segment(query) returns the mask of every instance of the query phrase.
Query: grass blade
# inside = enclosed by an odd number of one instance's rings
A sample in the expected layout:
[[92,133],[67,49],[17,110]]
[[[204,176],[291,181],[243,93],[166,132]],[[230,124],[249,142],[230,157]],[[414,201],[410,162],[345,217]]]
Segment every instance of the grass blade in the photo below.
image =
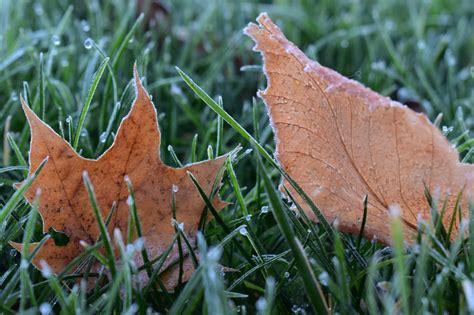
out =
[[82,131],[86,116],[88,112],[94,95],[98,85],[107,65],[110,58],[107,57],[103,60],[94,76],[85,102],[82,108],[81,112],[76,129],[76,131],[73,142],[73,149],[77,150]]
[[46,157],[40,164],[35,172],[22,183],[21,187],[17,190],[3,207],[0,211],[0,225],[7,217],[13,210],[28,189],[39,174],[48,160]]
[[262,177],[264,184],[273,212],[275,219],[291,249],[294,256],[296,265],[301,275],[307,297],[315,313],[330,313],[322,290],[316,278],[300,242],[296,237],[291,225],[290,224],[277,193],[272,183],[268,177],[265,167],[261,164],[261,160],[259,160],[260,166],[262,170]]

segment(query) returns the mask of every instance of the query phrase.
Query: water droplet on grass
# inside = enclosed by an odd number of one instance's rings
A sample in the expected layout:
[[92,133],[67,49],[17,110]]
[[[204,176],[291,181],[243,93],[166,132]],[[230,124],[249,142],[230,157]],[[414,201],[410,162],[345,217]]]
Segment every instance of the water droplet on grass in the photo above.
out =
[[10,97],[12,101],[16,101],[18,100],[18,96],[17,93],[13,92],[11,92]]
[[246,227],[241,227],[239,231],[240,234],[245,236],[248,235],[248,231],[247,231]]
[[22,259],[20,264],[20,268],[23,269],[27,269],[29,265],[28,261],[24,259]]
[[442,126],[442,132],[445,136],[449,134],[449,133],[453,131],[453,126]]
[[421,40],[417,42],[417,48],[420,50],[425,50],[426,48],[426,42],[422,40]]
[[260,212],[264,214],[269,212],[269,207],[267,206],[262,206],[261,210],[262,211]]
[[39,307],[39,312],[43,315],[51,314],[52,308],[50,304],[46,302],[44,303],[42,303]]
[[371,66],[373,70],[382,70],[386,69],[386,65],[385,61],[381,60],[383,61],[377,61],[372,63]]
[[48,278],[52,276],[53,274],[53,272],[49,265],[45,260],[41,260],[40,262],[42,274],[44,278]]
[[57,35],[53,35],[51,39],[51,42],[54,43],[52,44],[56,46],[60,45],[61,41],[60,42],[60,37]]
[[267,302],[265,298],[264,297],[260,297],[257,301],[256,304],[256,308],[258,311],[262,311],[266,309],[267,305]]
[[107,139],[107,134],[108,133],[104,132],[100,135],[99,141],[102,143],[104,143]]
[[94,42],[91,38],[87,38],[84,42],[84,47],[88,50],[92,48]]
[[141,238],[137,238],[133,243],[134,246],[137,251],[141,251],[144,247],[144,239],[142,236]]
[[86,20],[82,20],[80,23],[81,27],[84,32],[89,32],[90,30],[90,26]]
[[318,278],[321,284],[325,286],[327,286],[329,282],[329,274],[325,271],[323,271],[319,276]]

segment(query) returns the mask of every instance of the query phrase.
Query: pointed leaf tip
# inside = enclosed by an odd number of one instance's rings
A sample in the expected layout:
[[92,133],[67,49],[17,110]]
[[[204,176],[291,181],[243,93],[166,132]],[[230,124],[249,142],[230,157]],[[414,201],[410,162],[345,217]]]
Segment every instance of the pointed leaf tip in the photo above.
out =
[[26,102],[22,95],[20,95],[20,102],[23,110],[28,119],[29,123],[31,123],[30,120],[35,118],[39,119]]
[[141,94],[143,94],[148,95],[145,90],[141,81],[137,67],[137,63],[135,61],[134,65],[133,70],[135,84],[137,96]]

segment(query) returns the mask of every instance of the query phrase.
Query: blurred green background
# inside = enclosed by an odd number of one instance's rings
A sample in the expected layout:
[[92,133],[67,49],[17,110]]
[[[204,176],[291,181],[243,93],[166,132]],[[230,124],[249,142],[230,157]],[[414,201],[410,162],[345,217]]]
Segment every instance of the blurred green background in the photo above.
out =
[[[29,141],[29,131],[19,103],[19,94],[23,95],[44,120],[69,141],[73,135],[94,74],[105,57],[111,58],[94,96],[79,143],[80,152],[85,157],[96,158],[113,142],[113,135],[121,119],[127,112],[133,99],[132,68],[135,61],[157,108],[162,136],[162,157],[168,164],[176,166],[167,148],[170,144],[183,163],[191,161],[191,150],[193,139],[197,133],[197,161],[208,157],[210,145],[215,148],[217,128],[216,114],[200,101],[184,83],[174,67],[179,67],[216,100],[222,98],[224,108],[249,131],[259,130],[261,143],[271,151],[275,145],[262,102],[255,98],[257,89],[265,88],[265,79],[261,71],[261,56],[251,50],[253,44],[241,30],[264,10],[279,25],[289,39],[316,61],[428,115],[457,147],[464,161],[472,162],[474,113],[474,4],[472,0],[368,1],[355,0],[235,1],[228,0],[192,1],[151,1],[111,0],[107,1],[15,0],[0,0],[0,130],[4,134],[1,148],[0,201],[4,204],[13,193],[12,184],[24,179]],[[20,238],[27,216],[27,206],[23,205],[0,228],[0,287],[7,285],[1,274],[7,270],[17,270],[12,267],[19,259],[7,244],[8,240]],[[248,154],[234,167],[251,214],[258,214],[262,203],[250,194],[256,178],[256,161]],[[252,223],[268,254],[277,254],[287,249],[282,243],[282,237],[271,218]],[[279,287],[278,296],[290,312],[292,304],[301,302],[301,282],[292,282],[287,286]],[[246,150],[249,145],[233,130],[225,124],[221,152],[229,152],[241,142]],[[253,286],[236,287],[250,294],[250,301],[243,302],[254,306],[260,288],[266,285],[257,276]],[[240,211],[232,191],[227,184],[223,189],[224,198],[236,204],[223,215],[229,220]],[[224,252],[225,265],[243,270],[250,268],[234,257],[235,253]],[[357,301],[365,293],[357,283],[354,295]],[[446,309],[457,310],[450,300],[446,300]],[[217,229],[208,234],[208,239],[223,232]],[[33,282],[40,281],[40,274],[35,273]],[[242,221],[228,221],[233,227]],[[368,250],[362,254],[370,256],[375,252]],[[388,280],[392,272],[390,268],[385,274]],[[280,177],[273,172],[275,184]],[[457,290],[448,292],[457,298]],[[238,274],[229,276],[235,280]],[[363,282],[365,275],[357,280]]]

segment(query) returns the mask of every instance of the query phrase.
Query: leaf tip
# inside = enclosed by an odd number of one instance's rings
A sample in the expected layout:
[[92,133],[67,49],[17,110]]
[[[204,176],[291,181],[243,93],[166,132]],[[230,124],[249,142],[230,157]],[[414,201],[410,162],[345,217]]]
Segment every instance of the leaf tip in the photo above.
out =
[[25,114],[30,125],[31,127],[31,122],[34,120],[39,120],[39,119],[26,102],[22,95],[20,95],[20,102],[23,110]]
[[145,91],[141,80],[139,74],[137,67],[137,62],[135,62],[133,68],[133,72],[137,96],[141,94],[145,94],[146,96],[146,92]]
[[13,247],[13,248],[19,252],[21,252],[23,248],[23,244],[21,243],[14,242],[12,241],[8,241],[9,245]]

